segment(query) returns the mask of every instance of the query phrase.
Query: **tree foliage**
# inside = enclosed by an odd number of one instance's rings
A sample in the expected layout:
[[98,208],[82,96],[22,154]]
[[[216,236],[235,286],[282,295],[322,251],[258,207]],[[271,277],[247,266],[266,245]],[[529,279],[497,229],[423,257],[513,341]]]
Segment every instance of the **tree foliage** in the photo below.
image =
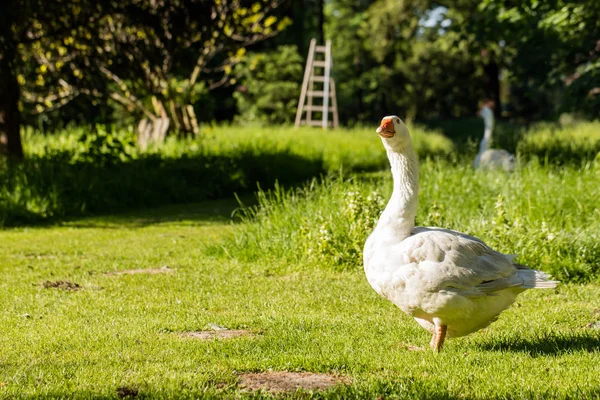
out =
[[0,5],[0,151],[21,157],[19,101],[31,114],[44,113],[62,107],[77,97],[86,96],[95,104],[105,104],[110,100],[123,106],[129,113],[155,121],[160,118],[169,118],[179,131],[192,132],[197,130],[194,107],[203,93],[234,82],[232,75],[233,67],[244,55],[246,47],[277,34],[288,25],[288,19],[275,16],[274,11],[280,4],[279,0],[130,0],[123,2],[108,0],[91,1],[87,0],[10,0]]
[[[77,32],[73,33],[74,27],[83,26],[93,29],[99,21],[115,4],[109,0],[90,1],[86,0],[58,0],[50,2],[42,0],[5,0],[0,5],[0,153],[6,153],[18,158],[22,158],[22,151],[19,132],[21,120],[20,111],[18,104],[21,93],[21,87],[26,79],[22,75],[19,80],[17,72],[27,57],[24,53],[26,46],[33,44],[44,38],[50,38],[54,41],[58,41],[67,36],[75,36]],[[33,84],[40,86],[45,85],[45,81],[37,73],[43,73],[42,69],[35,69],[33,73],[27,75],[28,80],[34,78]],[[85,36],[77,36],[78,40],[85,41],[89,37]],[[43,55],[51,54],[49,50],[44,50]]]
[[248,54],[244,61],[238,64],[235,69],[235,74],[244,85],[239,85],[234,95],[240,113],[239,118],[244,121],[251,121],[271,124],[292,123],[296,110],[302,79],[304,66],[302,58],[299,54],[296,47],[288,45],[279,47],[272,52]]
[[[33,99],[43,99],[44,103],[35,105],[40,111],[53,102],[48,99],[69,99],[82,93],[102,99],[107,97],[125,107],[129,112],[152,120],[168,117],[179,131],[190,132],[195,129],[195,112],[191,105],[197,104],[203,93],[234,82],[232,75],[233,67],[243,57],[246,47],[276,34],[287,25],[287,20],[275,17],[272,12],[280,3],[276,0],[245,1],[157,0],[144,0],[125,3],[124,7],[102,17],[97,32],[89,32],[85,25],[76,28],[85,32],[77,38],[69,37],[57,43],[52,37],[43,37],[31,49],[30,55],[51,80],[66,83],[58,87],[62,94],[52,94]],[[74,73],[70,81],[65,82],[63,73],[57,66],[65,66]],[[94,42],[86,43],[78,38],[83,36]],[[57,52],[48,52],[49,47]],[[30,87],[32,93],[36,88]]]
[[[546,118],[559,111],[585,111],[591,116],[597,116],[600,109],[600,99],[595,93],[595,88],[600,86],[598,75],[600,48],[600,3],[594,0],[529,0],[518,2],[503,0],[486,0],[481,2],[462,1],[450,11],[463,23],[453,25],[452,29],[460,34],[459,38],[475,51],[485,50],[505,68],[510,77],[514,112],[530,119]],[[583,93],[582,86],[587,88],[587,93]]]
[[468,49],[464,46],[452,46],[452,34],[435,25],[423,24],[432,18],[433,3],[426,0],[381,0],[374,3],[362,2],[332,1],[328,7],[329,31],[340,33],[332,36],[334,51],[334,72],[339,88],[341,119],[347,121],[375,120],[383,113],[402,114],[409,119],[443,115],[455,117],[474,114],[477,100],[483,96],[481,81],[483,74],[475,65]]
[[[328,31],[334,44],[335,73],[339,89],[339,104],[345,121],[372,119],[384,112],[393,112],[416,118],[469,116],[475,113],[478,101],[487,97],[494,98],[502,115],[532,120],[552,117],[561,112],[584,112],[593,117],[600,113],[598,72],[600,4],[596,1],[538,0],[515,2],[504,0],[475,1],[379,0],[372,2],[333,0],[327,5]],[[507,101],[507,106],[500,108],[502,101]]]

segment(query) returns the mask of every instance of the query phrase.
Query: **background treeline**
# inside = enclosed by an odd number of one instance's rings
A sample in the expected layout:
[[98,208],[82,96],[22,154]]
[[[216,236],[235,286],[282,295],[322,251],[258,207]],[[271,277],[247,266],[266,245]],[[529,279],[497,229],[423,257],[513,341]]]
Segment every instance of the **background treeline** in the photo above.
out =
[[[449,1],[402,0],[354,1],[334,0],[325,2],[306,0],[293,2],[301,11],[292,7],[289,17],[293,22],[281,35],[262,44],[255,57],[275,57],[280,54],[282,60],[290,60],[288,53],[273,47],[276,43],[294,45],[304,58],[310,37],[320,37],[319,14],[323,5],[325,37],[332,40],[334,67],[333,71],[338,88],[341,119],[345,124],[377,120],[383,111],[393,111],[410,119],[450,118],[474,116],[481,98],[492,97],[496,102],[498,115],[524,122],[555,118],[563,112],[574,112],[582,116],[597,117],[600,112],[600,28],[600,4],[595,1],[562,1],[536,0],[517,2],[498,0],[472,1],[467,0]],[[270,69],[259,62],[247,66],[266,81],[288,81],[292,76],[292,70]],[[270,87],[258,87],[251,98],[259,109],[261,99],[271,95]],[[289,121],[291,113],[280,113],[279,121]],[[301,82],[301,72],[296,71],[295,81]],[[273,109],[264,108],[265,119]],[[267,48],[271,50],[270,56],[263,55]],[[278,105],[286,105],[283,99]]]
[[107,123],[136,124],[139,119],[170,118],[172,131],[198,133],[197,123],[230,120],[287,123],[293,119],[310,38],[331,39],[341,121],[346,125],[374,121],[384,112],[394,112],[409,119],[440,119],[473,116],[482,97],[496,99],[498,116],[526,122],[554,118],[565,112],[595,118],[600,112],[600,3],[594,0],[456,1],[402,0],[355,1],[340,0],[258,1],[145,0],[127,2],[75,0],[47,2],[40,0],[8,0],[0,8],[0,55],[0,112],[11,115],[17,98],[24,123],[43,130],[52,130],[72,121],[80,124]]

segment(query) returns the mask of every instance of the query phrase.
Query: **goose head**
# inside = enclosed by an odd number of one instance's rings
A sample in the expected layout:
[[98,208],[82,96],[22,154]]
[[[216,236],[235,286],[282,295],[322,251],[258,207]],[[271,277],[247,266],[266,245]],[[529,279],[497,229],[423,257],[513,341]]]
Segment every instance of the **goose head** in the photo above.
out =
[[408,129],[399,117],[395,116],[385,116],[382,120],[380,125],[376,131],[382,139],[384,146],[389,150],[400,152],[412,143]]
[[480,109],[478,113],[478,114],[484,121],[485,126],[486,128],[490,128],[493,126],[494,122],[494,110],[493,112],[494,105],[493,101],[489,101],[485,103],[484,103]]

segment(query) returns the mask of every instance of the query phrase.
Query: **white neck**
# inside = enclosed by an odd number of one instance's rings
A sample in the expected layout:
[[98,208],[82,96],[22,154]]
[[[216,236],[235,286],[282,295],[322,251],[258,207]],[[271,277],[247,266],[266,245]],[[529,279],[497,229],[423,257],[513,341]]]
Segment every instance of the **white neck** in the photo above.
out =
[[483,116],[485,128],[484,131],[484,135],[480,143],[479,150],[477,157],[480,157],[482,153],[489,149],[492,140],[492,136],[493,128],[494,124],[493,115],[488,108],[488,112]]
[[396,151],[388,148],[387,153],[390,164],[394,182],[393,193],[388,203],[377,224],[376,230],[388,230],[387,234],[392,236],[397,240],[402,240],[409,236],[414,228],[415,224],[415,217],[418,205],[418,197],[419,175],[417,157],[412,146],[411,142],[400,151]]
[[491,134],[491,128],[490,130],[486,129],[483,137],[480,143],[479,150],[479,155],[480,155],[488,149],[490,148]]

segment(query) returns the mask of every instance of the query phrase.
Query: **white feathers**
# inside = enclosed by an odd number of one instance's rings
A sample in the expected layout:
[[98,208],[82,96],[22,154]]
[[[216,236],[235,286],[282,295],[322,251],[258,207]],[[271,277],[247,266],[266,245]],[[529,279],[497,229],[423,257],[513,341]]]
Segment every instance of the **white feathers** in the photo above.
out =
[[390,161],[394,183],[393,193],[374,230],[365,243],[364,254],[364,267],[367,279],[376,292],[391,301],[429,331],[441,326],[447,327],[447,337],[462,336],[482,328],[493,322],[502,311],[512,304],[519,293],[530,288],[552,288],[558,284],[543,272],[532,270],[513,261],[513,256],[497,252],[478,239],[462,233],[446,229],[414,227],[414,219],[418,204],[418,164],[408,131],[401,121],[398,125],[395,119],[393,133],[388,120],[386,127],[392,135],[381,136]]
[[473,163],[474,168],[479,169],[501,169],[507,172],[512,172],[515,168],[516,161],[514,155],[505,150],[499,149],[489,149],[492,139],[492,134],[494,126],[494,117],[492,109],[488,106],[483,106],[479,113],[479,115],[483,118],[485,128],[483,137],[479,147],[479,151]]
[[485,169],[501,169],[507,172],[512,172],[515,168],[516,161],[514,155],[505,150],[499,149],[488,149],[483,152],[477,154],[473,164],[474,168]]
[[521,286],[528,289],[531,288],[555,288],[559,282],[552,280],[550,276],[544,272],[537,270],[526,269],[522,269],[518,271],[519,277],[523,279],[523,283]]

